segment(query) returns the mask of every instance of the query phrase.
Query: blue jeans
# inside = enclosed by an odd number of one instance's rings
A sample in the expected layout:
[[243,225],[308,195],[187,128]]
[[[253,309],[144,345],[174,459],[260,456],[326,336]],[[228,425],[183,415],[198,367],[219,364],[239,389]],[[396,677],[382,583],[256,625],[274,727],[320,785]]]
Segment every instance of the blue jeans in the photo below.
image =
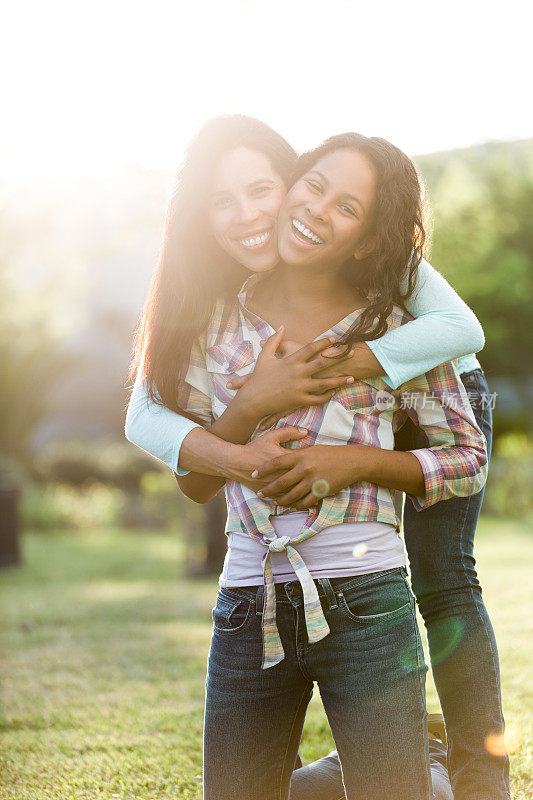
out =
[[287,800],[306,711],[316,680],[338,751],[346,800],[428,800],[431,796],[425,700],[425,666],[415,614],[414,600],[403,567],[371,574],[315,581],[331,633],[320,641],[309,646],[306,633],[301,585],[296,581],[276,585],[277,623],[286,657],[272,668],[261,670],[262,642],[261,618],[263,586],[220,589],[213,613],[214,628],[208,662],[204,732],[204,800]]
[[[290,800],[344,800],[345,796],[339,759],[337,751],[333,751],[326,756],[294,771],[291,782],[290,791]],[[454,800],[446,764],[446,747],[441,741],[429,739],[429,757],[432,788],[434,800]]]
[[[415,511],[410,500],[406,498],[404,513],[404,536],[409,557],[412,587],[427,630],[432,670],[446,725],[448,744],[448,764],[455,800],[501,800],[509,797],[509,758],[490,755],[485,746],[486,736],[503,733],[504,723],[502,711],[498,653],[492,625],[484,605],[473,554],[474,536],[484,494],[483,490],[474,496],[446,500],[420,512]],[[477,422],[487,439],[490,454],[492,443],[492,420],[488,388],[483,371],[478,369],[460,376],[468,393]],[[415,439],[401,449],[409,449],[424,446],[414,428]]]

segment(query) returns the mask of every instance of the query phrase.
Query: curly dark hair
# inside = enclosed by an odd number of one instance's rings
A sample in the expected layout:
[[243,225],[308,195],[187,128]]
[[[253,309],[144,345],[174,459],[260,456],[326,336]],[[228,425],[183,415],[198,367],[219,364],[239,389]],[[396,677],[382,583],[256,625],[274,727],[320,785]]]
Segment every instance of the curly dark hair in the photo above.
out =
[[[351,258],[342,268],[345,279],[354,286],[370,301],[353,329],[342,343],[347,346],[355,342],[380,338],[387,331],[387,320],[394,304],[402,307],[413,291],[418,267],[428,240],[427,226],[431,217],[424,185],[412,160],[398,148],[385,139],[349,132],[330,137],[317,147],[303,154],[298,161],[296,179],[303,176],[325,155],[340,150],[354,150],[364,155],[371,163],[377,177],[377,190],[375,206],[366,235],[373,243],[372,251],[362,259]],[[340,349],[339,356],[344,355],[345,349]]]
[[169,202],[162,246],[142,312],[134,335],[136,343],[128,377],[133,380],[138,370],[142,370],[151,400],[192,419],[193,415],[180,408],[177,401],[180,379],[188,362],[193,341],[206,329],[218,297],[234,295],[250,272],[226,254],[206,232],[206,207],[215,172],[223,156],[235,148],[244,147],[257,151],[265,155],[288,189],[297,163],[297,153],[283,137],[262,121],[243,115],[225,115],[208,120],[195,136],[188,148]]

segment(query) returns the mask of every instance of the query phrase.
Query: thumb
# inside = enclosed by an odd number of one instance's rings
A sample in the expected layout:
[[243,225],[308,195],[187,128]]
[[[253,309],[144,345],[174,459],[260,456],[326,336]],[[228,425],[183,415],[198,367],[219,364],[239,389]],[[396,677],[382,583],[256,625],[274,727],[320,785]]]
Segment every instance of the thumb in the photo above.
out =
[[262,348],[262,353],[274,356],[279,347],[285,331],[285,326],[281,325],[279,329],[267,339]]
[[250,377],[250,374],[247,375],[241,376],[234,378],[227,382],[226,388],[233,390],[237,390],[243,387]]
[[277,429],[271,432],[275,443],[280,444],[290,441],[303,438],[308,434],[308,430],[303,428],[298,428],[294,426],[285,426],[285,427]]

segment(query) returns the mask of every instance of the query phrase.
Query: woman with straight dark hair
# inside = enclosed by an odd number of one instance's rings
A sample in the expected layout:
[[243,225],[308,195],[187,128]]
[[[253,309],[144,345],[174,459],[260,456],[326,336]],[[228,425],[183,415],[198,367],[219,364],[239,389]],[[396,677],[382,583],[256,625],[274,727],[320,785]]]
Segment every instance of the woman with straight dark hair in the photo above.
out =
[[[276,214],[272,210],[279,199],[279,190],[290,184],[279,163],[290,163],[290,148],[285,144],[273,150],[280,150],[288,159],[277,162],[277,170],[266,177],[275,180],[245,184],[240,197],[240,187],[230,187],[230,192],[222,193],[213,201],[213,182],[217,161],[215,157],[202,172],[208,188],[202,195],[194,181],[185,180],[194,173],[192,151],[200,156],[207,140],[200,137],[193,146],[167,220],[167,233],[158,271],[144,316],[139,354],[142,348],[148,352],[152,343],[152,355],[138,373],[135,392],[128,411],[126,435],[177,470],[179,465],[239,479],[272,455],[285,451],[280,447],[280,435],[299,437],[297,432],[279,428],[263,437],[256,438],[246,447],[236,447],[222,440],[232,438],[219,430],[217,432],[220,439],[197,427],[194,423],[169,411],[170,408],[178,409],[176,391],[171,389],[179,384],[172,370],[176,364],[168,362],[173,349],[180,346],[184,339],[192,340],[206,326],[216,297],[228,289],[228,296],[233,291],[232,276],[238,273],[237,261],[254,272],[272,268],[277,261],[277,251],[271,249]],[[477,334],[475,319],[440,276],[424,260],[416,271],[417,252],[414,259],[409,252],[398,252],[396,279],[404,273],[410,261],[411,284],[414,275],[417,280],[412,309],[424,316],[369,342],[395,376],[387,376],[391,387],[403,370],[412,370],[412,376],[427,370],[441,361],[469,350]],[[292,400],[294,408],[307,402],[325,402],[334,388],[332,383],[326,389],[323,375],[331,374],[332,367],[323,372],[332,361],[326,362],[323,345],[316,351],[312,366],[314,371],[304,378],[300,374],[292,387],[286,382],[289,375],[295,376],[297,368],[302,368],[301,352],[299,357],[297,352],[270,364],[283,368],[285,409],[266,404],[266,410],[278,413],[288,409]],[[333,366],[337,389],[351,375],[358,380],[385,373],[380,362],[374,359],[368,345],[359,341],[352,356]],[[240,147],[264,154],[271,167],[274,156],[265,151],[265,146],[256,146],[253,137],[238,137],[234,127],[232,137],[220,137],[220,130],[235,123],[235,120],[214,120],[211,128],[212,133],[218,124],[219,137],[225,146],[213,151],[219,158]],[[492,782],[495,787],[492,797],[505,797],[503,762],[482,764],[483,759],[478,760],[478,772],[485,780],[491,769],[502,776],[500,784]],[[405,280],[400,291],[389,279],[390,272],[382,272],[382,302],[389,290],[398,292],[394,300],[408,302],[409,280]],[[220,226],[220,215],[232,214],[239,222],[238,234],[243,237],[224,236],[224,224]],[[449,591],[449,581],[441,580],[442,590],[437,585],[433,587],[440,594],[440,619],[446,614],[446,593]],[[156,338],[151,337],[158,320],[167,320],[159,325],[158,341],[166,348],[167,360],[157,361]],[[243,351],[236,353],[232,365],[237,368],[229,377],[249,372],[249,364],[243,364]],[[163,398],[166,408],[159,404],[159,386],[167,387],[173,397]],[[142,377],[147,376],[147,384],[155,402],[146,401],[146,386]],[[468,775],[468,759],[464,760],[461,776]],[[420,551],[423,545],[422,537],[411,544]],[[371,273],[363,270],[359,274],[363,282]],[[381,213],[390,216],[391,209],[383,205]],[[492,690],[497,696],[497,687],[488,687],[487,698]],[[453,537],[452,547],[457,549],[460,542]],[[365,291],[372,291],[372,285],[361,284]],[[447,502],[440,505],[445,519]],[[381,233],[386,248],[388,233]],[[174,349],[177,363],[181,362],[179,352]],[[187,194],[187,188],[194,185],[195,192]],[[247,441],[247,437],[233,437],[237,441]],[[438,338],[428,340],[428,331]],[[357,267],[362,268],[364,261],[361,257]],[[382,306],[381,322],[387,304]],[[469,338],[469,327],[473,330],[473,338]],[[427,620],[431,644],[431,626]],[[218,231],[212,239],[210,230]],[[271,390],[275,384],[271,380],[268,385]],[[464,500],[451,500],[452,503],[462,503]],[[422,512],[418,516],[421,520],[427,512]],[[239,391],[236,398],[247,394]],[[423,267],[424,280],[419,279]],[[492,716],[496,727],[497,715]],[[188,312],[195,306],[194,315]],[[289,344],[281,341],[281,348]],[[433,617],[438,624],[439,615]],[[446,565],[440,564],[443,573]],[[211,182],[209,182],[209,169],[211,170]],[[234,264],[226,256],[232,256]],[[418,339],[415,329],[420,331]]]
[[[178,411],[176,390],[183,366],[188,360],[192,343],[206,328],[218,298],[235,294],[250,270],[272,269],[278,259],[275,226],[279,204],[290,185],[297,160],[297,154],[285,140],[265,123],[249,117],[236,115],[212,119],[204,125],[189,148],[178,176],[168,209],[163,244],[136,334],[136,347],[129,374],[134,378],[138,371],[142,358],[147,391],[151,400]],[[222,250],[210,231],[209,212],[214,175],[222,157],[236,147],[251,148],[264,155],[268,161],[277,185],[263,183],[250,189],[255,198],[268,193],[274,211],[271,221],[272,234],[258,257],[255,250],[249,251],[235,243]]]

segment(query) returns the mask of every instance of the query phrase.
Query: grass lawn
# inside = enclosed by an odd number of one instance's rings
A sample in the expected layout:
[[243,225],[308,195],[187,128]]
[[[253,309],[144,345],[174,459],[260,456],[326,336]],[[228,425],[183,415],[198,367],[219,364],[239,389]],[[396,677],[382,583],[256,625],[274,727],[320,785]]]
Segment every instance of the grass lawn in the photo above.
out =
[[[187,580],[182,576],[183,552],[179,537],[169,534],[133,533],[116,530],[23,535],[23,568],[6,570],[1,574],[2,699],[0,799],[5,800],[63,800],[201,798],[201,740],[204,681],[216,580]],[[479,527],[477,554],[486,599],[500,646],[505,711],[512,750],[513,799],[524,800],[532,791],[531,713],[533,709],[531,659],[533,648],[533,604],[531,566],[533,555],[531,522],[483,520]],[[309,708],[300,752],[308,761],[325,753],[334,745],[317,695]],[[439,710],[431,678],[428,682],[428,710]]]

